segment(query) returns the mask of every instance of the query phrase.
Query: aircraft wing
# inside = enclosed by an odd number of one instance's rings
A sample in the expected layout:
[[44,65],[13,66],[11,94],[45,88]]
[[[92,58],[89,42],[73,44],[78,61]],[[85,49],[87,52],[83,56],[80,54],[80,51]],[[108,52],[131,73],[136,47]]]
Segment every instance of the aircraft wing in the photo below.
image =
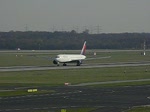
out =
[[87,58],[84,60],[89,60],[100,59],[104,59],[111,58],[111,56],[108,56],[104,57],[97,57],[91,58]]
[[48,60],[54,60],[55,58],[54,57],[44,56],[31,55],[29,55],[27,56],[38,58]]

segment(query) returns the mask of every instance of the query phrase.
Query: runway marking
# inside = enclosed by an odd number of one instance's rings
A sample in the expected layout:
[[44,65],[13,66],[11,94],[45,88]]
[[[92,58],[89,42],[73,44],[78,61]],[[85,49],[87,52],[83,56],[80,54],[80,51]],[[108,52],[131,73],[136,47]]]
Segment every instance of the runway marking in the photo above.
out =
[[35,110],[43,110],[54,109],[67,108],[71,108],[69,107],[76,108],[80,107],[81,106],[77,106],[71,105],[73,106],[57,106],[59,107],[55,106],[53,107],[49,107],[35,108],[28,108],[20,109],[22,108],[10,109],[6,109],[2,110],[1,108],[0,112],[4,112],[5,110],[5,112],[14,111],[22,111]]
[[18,89],[23,89],[34,88],[38,88],[38,86],[31,86],[27,87],[19,87],[13,88],[17,90]]
[[150,95],[149,97],[146,98],[150,99]]

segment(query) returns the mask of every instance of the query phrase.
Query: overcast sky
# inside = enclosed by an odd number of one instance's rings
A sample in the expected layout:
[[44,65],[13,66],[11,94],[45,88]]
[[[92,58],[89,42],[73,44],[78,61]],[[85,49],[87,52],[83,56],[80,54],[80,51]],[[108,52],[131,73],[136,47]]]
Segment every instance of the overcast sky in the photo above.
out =
[[87,28],[93,32],[97,32],[99,26],[101,32],[106,33],[110,33],[133,32],[150,32],[150,0],[0,0],[0,31],[7,31],[14,30],[14,31],[18,30],[23,31],[27,30],[38,31],[46,31],[61,30],[65,30],[69,31],[73,29],[78,30],[76,31],[81,31],[86,28]]

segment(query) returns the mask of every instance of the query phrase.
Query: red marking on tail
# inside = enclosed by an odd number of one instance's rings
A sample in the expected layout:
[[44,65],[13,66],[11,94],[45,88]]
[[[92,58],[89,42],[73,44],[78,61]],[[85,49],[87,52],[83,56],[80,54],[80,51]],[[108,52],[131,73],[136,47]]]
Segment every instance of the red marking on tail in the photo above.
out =
[[82,49],[81,52],[82,55],[85,55],[86,47],[86,41],[85,41]]

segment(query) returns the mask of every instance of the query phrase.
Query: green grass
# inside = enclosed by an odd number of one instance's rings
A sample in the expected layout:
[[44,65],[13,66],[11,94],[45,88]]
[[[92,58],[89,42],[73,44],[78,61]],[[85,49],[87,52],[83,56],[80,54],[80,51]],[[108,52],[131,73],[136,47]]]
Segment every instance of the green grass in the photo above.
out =
[[[69,109],[64,109],[65,111],[68,112],[90,112],[94,110],[96,110],[96,108],[73,108]],[[49,112],[49,110],[45,110],[39,111],[41,110],[36,110],[31,112]],[[61,112],[61,111],[62,110],[62,111],[63,112],[64,112],[63,109],[59,109],[53,111],[56,112]]]
[[28,89],[24,90],[14,90],[10,91],[12,90],[8,91],[1,91],[0,93],[0,97],[4,97],[13,96],[17,96],[28,95],[41,94],[52,93],[56,91],[52,90],[44,91],[39,90],[36,92],[28,92]]
[[[37,57],[41,55],[36,54],[39,55],[37,56],[33,54],[26,54],[28,53],[23,54],[11,53],[12,54],[6,53],[7,54],[3,53],[5,54],[0,54],[0,63],[1,61],[0,65],[1,67],[10,66],[36,66],[47,65],[51,65],[52,63],[51,61],[47,61],[49,60],[45,58],[45,60],[42,56],[41,58]],[[47,57],[49,57],[48,54]]]
[[[65,82],[70,82],[68,83],[74,84],[90,82],[99,82],[110,81],[129,80],[148,79],[150,79],[150,67],[148,66],[140,66],[138,67],[124,67],[106,68],[102,68],[84,69],[78,69],[60,70],[56,70],[38,71],[30,71],[12,72],[0,72],[0,83],[1,85],[6,84],[20,84],[43,85],[41,84],[56,86],[60,85],[64,85]],[[146,72],[145,70],[147,69],[148,71]],[[126,73],[123,72],[126,71]]]
[[[111,58],[105,59],[100,59],[96,60],[98,59],[87,61],[87,63],[109,63],[124,62],[133,62],[146,61],[150,61],[150,52],[148,51],[146,52],[146,56],[141,55],[141,52],[143,51],[120,51],[116,52],[118,51],[112,52],[114,51],[106,52],[98,52],[97,50],[97,56],[95,57],[100,57],[111,56]],[[89,53],[90,54],[86,56],[89,57],[87,56],[91,57],[93,55]]]
[[124,112],[150,112],[150,107],[135,107],[131,109],[127,111]]
[[[64,53],[68,54],[73,53],[80,53],[80,51],[51,51],[43,52],[45,51],[31,52],[18,51],[14,52],[8,52],[0,53],[0,67],[9,66],[49,66],[54,64],[52,62],[54,57],[58,54]],[[90,60],[86,60],[83,62],[87,64],[94,63],[108,63],[125,62],[129,62],[146,61],[150,61],[150,51],[148,51],[146,52],[146,56],[141,55],[141,51],[106,51],[94,50],[90,50],[89,52],[88,50],[86,54],[87,58],[87,59],[91,57],[102,57],[111,56],[111,58],[105,59],[98,59]],[[93,56],[94,51],[95,52],[97,52],[97,55],[95,56]]]
[[[92,108],[72,108],[70,109],[66,109],[66,112],[90,112],[96,109]],[[59,110],[58,112],[60,112]]]

